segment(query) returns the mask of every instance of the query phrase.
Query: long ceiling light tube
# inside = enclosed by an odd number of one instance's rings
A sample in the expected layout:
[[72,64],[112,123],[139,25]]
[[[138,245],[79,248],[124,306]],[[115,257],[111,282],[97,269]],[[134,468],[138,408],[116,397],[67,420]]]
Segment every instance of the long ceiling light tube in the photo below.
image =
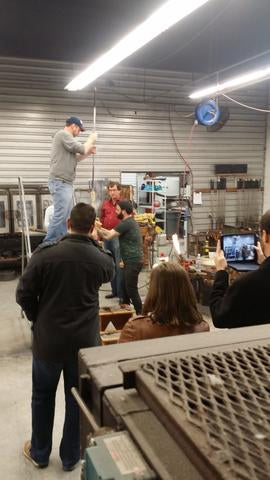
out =
[[91,64],[68,84],[65,89],[74,91],[82,89],[129,56],[156,37],[160,34],[210,0],[169,0],[142,23],[136,27],[133,31],[128,34],[113,47]]
[[234,77],[222,83],[218,83],[214,85],[195,91],[189,95],[189,99],[200,99],[206,97],[212,97],[216,96],[235,90],[244,86],[252,85],[253,84],[266,79],[270,77],[270,67],[266,67],[266,68],[258,70],[253,71],[239,76]]

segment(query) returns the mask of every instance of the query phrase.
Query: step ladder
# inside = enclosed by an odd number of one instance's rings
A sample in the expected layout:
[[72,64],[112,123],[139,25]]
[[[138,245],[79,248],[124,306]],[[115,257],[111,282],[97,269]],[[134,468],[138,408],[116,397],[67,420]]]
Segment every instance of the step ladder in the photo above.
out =
[[18,185],[20,201],[20,213],[21,217],[22,235],[22,258],[21,269],[23,274],[25,263],[25,257],[27,264],[30,259],[32,254],[29,230],[29,223],[27,215],[24,188],[22,177],[18,177]]

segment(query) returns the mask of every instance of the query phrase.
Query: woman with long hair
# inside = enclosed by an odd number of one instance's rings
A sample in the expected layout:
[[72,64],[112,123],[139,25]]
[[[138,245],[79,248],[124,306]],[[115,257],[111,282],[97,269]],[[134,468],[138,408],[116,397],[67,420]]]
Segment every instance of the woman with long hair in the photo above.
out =
[[209,331],[209,325],[203,318],[197,307],[195,294],[187,273],[177,264],[170,262],[163,262],[151,271],[150,284],[143,308],[143,314],[129,320],[124,327],[121,333],[119,341],[120,343],[124,342],[184,334]]

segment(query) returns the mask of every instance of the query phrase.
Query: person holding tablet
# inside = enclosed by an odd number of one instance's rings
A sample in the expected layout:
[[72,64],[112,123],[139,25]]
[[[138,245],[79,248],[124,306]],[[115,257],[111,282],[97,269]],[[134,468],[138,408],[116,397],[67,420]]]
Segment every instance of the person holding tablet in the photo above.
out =
[[257,260],[260,265],[258,269],[242,275],[229,287],[229,280],[227,270],[227,262],[219,240],[217,245],[215,261],[217,273],[216,272],[213,288],[210,299],[210,308],[214,326],[218,328],[229,328],[249,326],[270,323],[269,301],[270,293],[270,210],[265,212],[260,221],[260,240],[255,247],[257,254]]

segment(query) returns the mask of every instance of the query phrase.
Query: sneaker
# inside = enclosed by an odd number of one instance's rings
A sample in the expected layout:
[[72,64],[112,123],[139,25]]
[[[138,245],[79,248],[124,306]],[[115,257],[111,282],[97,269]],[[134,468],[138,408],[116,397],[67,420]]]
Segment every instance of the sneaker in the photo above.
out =
[[31,448],[31,443],[28,439],[28,441],[26,441],[23,447],[23,455],[37,468],[46,468],[48,465],[48,463],[41,464],[37,462],[32,458],[30,450]]
[[112,293],[110,294],[105,295],[105,298],[108,299],[116,298],[116,295]]

